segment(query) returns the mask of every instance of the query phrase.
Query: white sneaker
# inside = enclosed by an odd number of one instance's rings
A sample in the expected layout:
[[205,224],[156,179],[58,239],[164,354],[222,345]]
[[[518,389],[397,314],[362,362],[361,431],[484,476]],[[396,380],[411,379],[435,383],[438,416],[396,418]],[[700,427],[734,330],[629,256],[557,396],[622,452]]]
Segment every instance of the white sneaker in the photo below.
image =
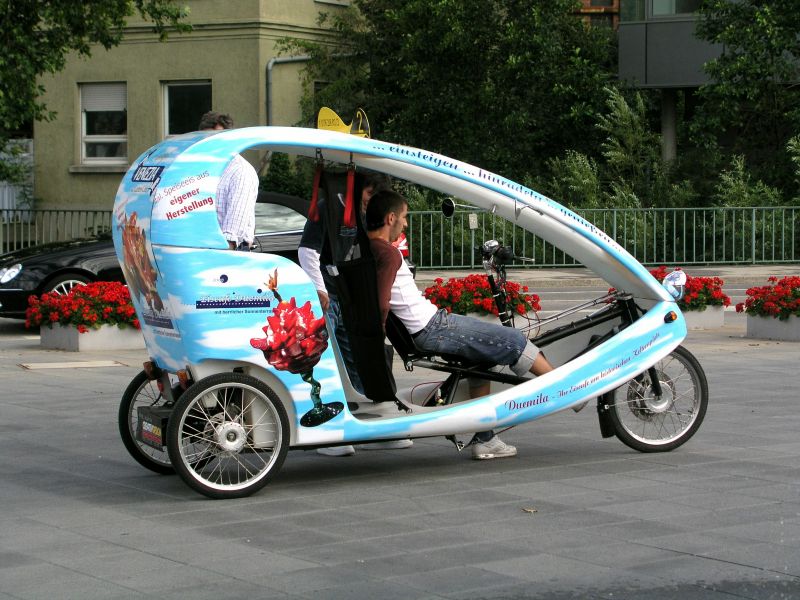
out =
[[488,441],[476,443],[472,447],[472,458],[478,460],[485,460],[490,459],[516,456],[517,452],[516,447],[504,443],[498,436],[495,436]]
[[338,457],[351,456],[355,454],[355,448],[351,445],[346,445],[344,446],[339,446],[318,448],[317,453],[322,455],[329,456]]
[[404,449],[409,448],[413,445],[413,441],[409,439],[402,439],[400,440],[396,440],[381,442],[370,443],[361,445],[358,447],[366,450],[381,450]]

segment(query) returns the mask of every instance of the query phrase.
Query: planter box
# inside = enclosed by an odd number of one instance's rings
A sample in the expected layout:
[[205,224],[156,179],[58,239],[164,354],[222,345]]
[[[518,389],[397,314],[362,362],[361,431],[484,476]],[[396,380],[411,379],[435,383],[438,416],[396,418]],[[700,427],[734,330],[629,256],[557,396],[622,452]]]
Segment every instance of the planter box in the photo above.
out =
[[109,325],[104,325],[97,329],[91,329],[85,333],[79,333],[76,327],[53,324],[52,327],[44,325],[40,328],[41,348],[74,351],[115,350],[143,349],[145,345],[141,331],[130,327],[124,329]]
[[800,341],[800,317],[794,316],[790,316],[788,320],[780,320],[776,318],[753,315],[748,314],[746,318],[746,336],[754,338],[788,341]]
[[687,329],[691,330],[719,328],[724,325],[724,306],[707,306],[704,310],[700,311],[690,310],[692,311],[684,311],[683,315],[686,321]]

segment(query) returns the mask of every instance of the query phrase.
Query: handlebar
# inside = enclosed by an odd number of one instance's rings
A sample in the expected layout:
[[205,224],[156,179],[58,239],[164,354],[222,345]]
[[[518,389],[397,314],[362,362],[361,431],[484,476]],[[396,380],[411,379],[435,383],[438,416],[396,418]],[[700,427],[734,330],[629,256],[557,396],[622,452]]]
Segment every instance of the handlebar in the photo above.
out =
[[498,267],[502,267],[516,260],[520,260],[526,262],[533,262],[535,260],[515,255],[513,249],[502,245],[502,241],[492,240],[488,240],[482,244],[479,250],[484,266],[487,270],[494,268],[496,271]]

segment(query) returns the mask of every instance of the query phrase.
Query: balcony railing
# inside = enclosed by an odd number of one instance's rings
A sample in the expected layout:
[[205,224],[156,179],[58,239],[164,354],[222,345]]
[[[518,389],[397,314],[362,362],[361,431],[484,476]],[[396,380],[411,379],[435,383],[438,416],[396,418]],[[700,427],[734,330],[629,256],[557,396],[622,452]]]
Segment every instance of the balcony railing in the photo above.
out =
[[[578,211],[580,215],[612,237],[645,265],[744,264],[800,262],[800,207],[749,207],[741,208],[642,209],[603,209]],[[478,212],[470,219],[470,211],[459,211],[449,220],[437,211],[416,211],[409,213],[408,235],[411,257],[420,269],[447,268],[475,268],[481,266],[474,249],[487,239],[497,239],[514,248],[515,254],[533,259],[538,267],[576,266],[576,262],[567,253],[533,234],[501,218],[485,212]],[[95,236],[111,229],[111,211],[62,210],[2,210],[0,214],[0,250],[5,252],[43,243]]]
[[94,237],[111,229],[111,211],[95,210],[63,210],[5,209],[0,212],[0,251],[7,252],[27,247],[51,242],[64,241],[80,238]]
[[[800,262],[800,207],[749,207],[742,208],[652,209],[604,209],[577,211],[581,216],[611,236],[642,263],[650,265],[741,264]],[[473,249],[487,239],[496,239],[513,248],[516,255],[534,259],[536,265],[558,267],[577,265],[567,253],[529,232],[489,213],[475,213],[477,228],[470,229],[470,212],[457,212],[451,220],[434,211],[409,213],[409,237],[411,258],[419,268],[474,268],[481,265]]]

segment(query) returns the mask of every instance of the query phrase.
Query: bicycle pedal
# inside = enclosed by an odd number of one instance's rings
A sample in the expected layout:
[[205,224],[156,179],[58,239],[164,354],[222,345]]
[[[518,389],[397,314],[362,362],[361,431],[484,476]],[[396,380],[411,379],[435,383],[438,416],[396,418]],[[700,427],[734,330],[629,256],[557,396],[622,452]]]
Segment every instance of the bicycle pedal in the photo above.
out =
[[461,452],[466,446],[466,445],[463,441],[459,440],[453,435],[447,435],[449,436],[445,436],[447,440],[451,441],[456,447],[458,452]]

